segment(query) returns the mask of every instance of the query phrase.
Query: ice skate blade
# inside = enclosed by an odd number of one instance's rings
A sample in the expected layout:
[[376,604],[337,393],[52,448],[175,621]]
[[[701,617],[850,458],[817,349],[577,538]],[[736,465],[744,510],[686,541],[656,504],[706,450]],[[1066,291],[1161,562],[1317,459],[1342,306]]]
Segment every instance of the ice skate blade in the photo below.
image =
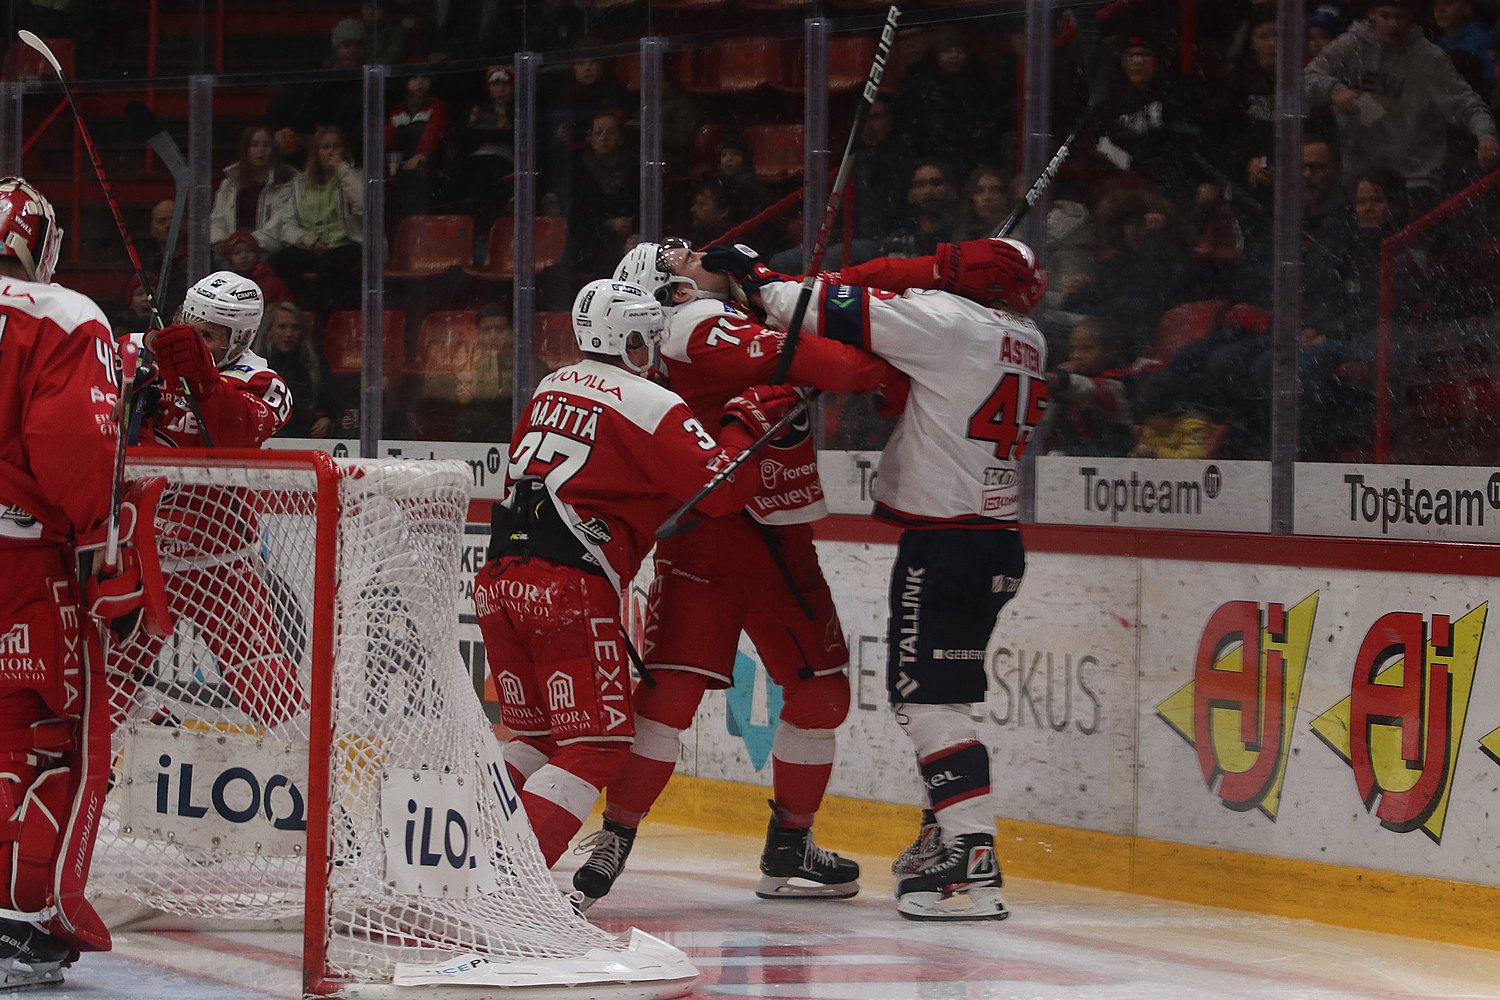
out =
[[934,891],[910,892],[898,897],[898,913],[905,919],[927,921],[967,921],[1007,919],[1010,915],[997,888],[974,888],[962,893],[949,895]]
[[60,985],[63,981],[62,970],[70,963],[62,962],[39,963],[34,966],[28,966],[22,962],[7,960],[0,960],[0,993],[46,985]]
[[795,877],[762,876],[756,888],[756,895],[763,899],[846,899],[857,895],[860,888],[857,880],[838,884],[826,884]]

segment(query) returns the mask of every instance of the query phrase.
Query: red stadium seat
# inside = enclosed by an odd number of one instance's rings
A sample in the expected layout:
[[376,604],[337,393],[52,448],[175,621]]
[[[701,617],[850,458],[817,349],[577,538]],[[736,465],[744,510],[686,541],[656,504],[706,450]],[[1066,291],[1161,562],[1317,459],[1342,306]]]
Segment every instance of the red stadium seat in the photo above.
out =
[[[465,267],[464,272],[473,277],[490,280],[512,280],[514,276],[514,219],[508,215],[495,220],[487,239],[485,260],[479,268]],[[566,220],[559,216],[538,216],[534,222],[535,245],[535,270],[539,272],[561,262],[566,248]]]
[[836,93],[860,90],[868,78],[876,47],[876,37],[871,34],[835,34],[830,37],[828,57],[828,88],[830,92]]
[[453,373],[471,364],[478,350],[477,312],[471,310],[433,312],[424,317],[417,339],[415,369],[425,375]]
[[752,150],[757,177],[762,180],[773,181],[787,180],[800,174],[804,168],[805,128],[800,124],[753,125],[745,129],[744,135]]
[[[334,312],[329,318],[323,334],[323,352],[330,365],[331,373],[338,375],[360,374],[362,366],[361,312],[357,310]],[[405,371],[405,314],[398,310],[386,310],[383,319],[384,365],[388,373]]]
[[693,144],[689,159],[689,178],[693,180],[705,175],[716,172],[718,166],[717,157],[717,148],[727,131],[724,125],[711,122],[699,125],[694,134]]
[[1227,302],[1215,299],[1182,304],[1167,311],[1159,321],[1153,348],[1153,357],[1164,363],[1169,362],[1176,351],[1206,336],[1216,328],[1226,310]]
[[782,43],[779,39],[768,37],[750,37],[733,40],[722,45],[693,50],[685,54],[682,82],[685,90],[700,93],[746,93],[767,86],[778,86],[785,78]]
[[430,216],[411,216],[401,220],[391,250],[391,258],[384,274],[391,278],[411,278],[428,277],[472,265],[474,248],[473,217],[465,215],[434,215]]
[[548,372],[583,359],[572,329],[571,312],[540,312],[535,314],[533,345],[535,358],[547,371],[536,371],[538,379]]

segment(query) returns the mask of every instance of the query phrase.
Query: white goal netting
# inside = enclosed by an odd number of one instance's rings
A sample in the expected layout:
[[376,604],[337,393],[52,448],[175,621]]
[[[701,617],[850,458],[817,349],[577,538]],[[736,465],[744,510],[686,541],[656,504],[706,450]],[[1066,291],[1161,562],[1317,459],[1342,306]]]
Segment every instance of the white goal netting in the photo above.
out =
[[[458,462],[335,461],[315,453],[152,454],[131,464],[132,477],[165,476],[169,482],[156,518],[173,624],[168,637],[139,636],[109,655],[116,728],[113,779],[90,882],[91,895],[127,900],[147,910],[203,921],[305,922],[307,992],[354,992],[355,984],[506,981],[507,968],[528,984],[690,982],[694,971],[679,951],[642,937],[624,943],[579,918],[546,869],[459,651],[455,634],[462,528],[468,509],[470,472]],[[452,968],[476,957],[472,979],[454,976]],[[679,995],[673,988],[630,995]]]

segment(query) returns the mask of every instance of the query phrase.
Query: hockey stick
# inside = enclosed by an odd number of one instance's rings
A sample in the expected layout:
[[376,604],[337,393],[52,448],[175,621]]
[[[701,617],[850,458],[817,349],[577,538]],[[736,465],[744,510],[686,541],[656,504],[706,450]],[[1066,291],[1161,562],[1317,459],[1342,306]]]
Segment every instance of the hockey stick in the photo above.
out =
[[117,431],[114,459],[110,510],[104,555],[104,573],[113,574],[118,568],[120,513],[122,508],[126,462],[125,455],[128,428],[131,418],[130,387],[135,377],[138,351],[134,343],[128,340],[119,342],[119,383],[114,410],[114,420]]
[[[787,379],[800,335],[801,324],[808,308],[826,250],[829,236],[837,218],[852,167],[853,155],[862,136],[870,109],[877,96],[894,41],[900,14],[899,3],[893,3],[888,10],[855,115],[840,165],[832,187],[812,253],[774,370],[772,384],[783,384]],[[689,512],[807,409],[817,394],[816,389],[790,410],[774,425],[716,474],[688,501],[671,514],[655,532],[658,539],[668,538],[690,529],[697,521],[684,521]]]
[[853,163],[853,156],[863,133],[870,109],[877,96],[894,41],[900,14],[899,4],[893,2],[882,27],[866,82],[863,88],[840,165],[831,190],[806,273],[787,330],[786,337],[779,354],[771,384],[783,384],[787,379],[800,334],[801,323],[806,313],[826,251],[828,239],[839,212]]
[[43,56],[55,72],[64,95],[72,111],[81,138],[88,153],[94,170],[136,275],[142,286],[147,292],[152,314],[158,325],[162,325],[155,301],[146,282],[142,262],[130,235],[109,182],[95,144],[59,62],[43,40],[30,31],[22,29],[18,33],[20,40]]
[[[173,213],[170,223],[166,246],[175,252],[180,235],[180,229],[185,210],[190,177],[189,168],[180,148],[150,108],[141,101],[133,100],[124,107],[124,115],[128,125],[158,156],[171,177],[174,185]],[[171,268],[165,260],[157,283],[156,302],[165,302]]]
[[[96,146],[59,62],[43,40],[30,31],[23,29],[18,32],[20,40],[43,56],[53,69],[72,112],[81,138],[88,153],[95,173],[137,279],[146,294],[150,310],[157,329],[165,326],[159,310],[158,299],[147,282],[142,261],[131,237],[110,184]],[[206,446],[212,447],[212,441],[204,423],[191,387],[183,380],[181,388],[183,395],[198,422]]]

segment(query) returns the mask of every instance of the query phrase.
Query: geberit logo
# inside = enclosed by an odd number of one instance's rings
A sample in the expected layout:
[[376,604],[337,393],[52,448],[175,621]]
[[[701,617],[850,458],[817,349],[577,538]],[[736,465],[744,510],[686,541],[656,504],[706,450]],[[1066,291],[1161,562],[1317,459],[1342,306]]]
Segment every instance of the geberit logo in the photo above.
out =
[[1485,527],[1485,509],[1500,509],[1500,472],[1490,474],[1485,485],[1472,488],[1440,486],[1403,476],[1399,481],[1386,484],[1370,484],[1363,473],[1348,473],[1342,477],[1348,488],[1347,519],[1353,524],[1379,524],[1381,533],[1388,535],[1393,525]]
[[1223,476],[1218,466],[1211,464],[1204,468],[1201,479],[1144,479],[1134,470],[1126,477],[1099,476],[1097,467],[1085,466],[1077,470],[1083,481],[1083,501],[1085,510],[1092,513],[1109,513],[1111,521],[1118,521],[1122,513],[1195,516],[1203,514],[1203,500],[1215,500],[1223,490]]

